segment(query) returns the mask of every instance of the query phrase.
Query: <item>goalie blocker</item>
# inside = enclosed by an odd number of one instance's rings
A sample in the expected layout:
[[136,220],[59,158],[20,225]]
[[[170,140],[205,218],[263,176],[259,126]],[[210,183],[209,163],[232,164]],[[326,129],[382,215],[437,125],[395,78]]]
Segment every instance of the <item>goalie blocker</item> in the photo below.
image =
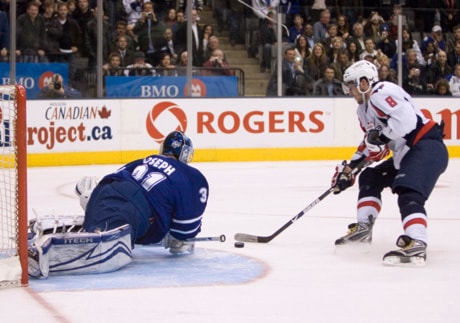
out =
[[132,261],[131,228],[128,224],[105,232],[80,232],[83,217],[61,216],[57,218],[46,216],[44,218],[31,223],[32,238],[29,242],[29,263],[28,270],[30,277],[45,278],[50,274],[91,274],[115,271],[128,264]]

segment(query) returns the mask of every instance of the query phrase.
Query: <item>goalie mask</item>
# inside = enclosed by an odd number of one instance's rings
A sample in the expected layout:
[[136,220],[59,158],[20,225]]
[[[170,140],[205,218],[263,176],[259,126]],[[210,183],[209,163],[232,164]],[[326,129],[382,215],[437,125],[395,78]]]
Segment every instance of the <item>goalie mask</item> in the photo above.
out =
[[[354,63],[344,71],[343,84],[342,82],[344,93],[347,94],[350,92],[349,86],[354,85],[362,95],[367,92],[371,90],[373,84],[379,81],[377,67],[372,63],[366,60],[361,60]],[[368,91],[362,92],[359,85],[360,81],[364,78],[368,81],[370,85]]]
[[165,155],[174,156],[178,160],[183,163],[188,164],[193,158],[194,151],[193,147],[192,142],[183,132],[179,131],[174,131],[167,135],[165,139],[161,145],[159,152],[161,155]]

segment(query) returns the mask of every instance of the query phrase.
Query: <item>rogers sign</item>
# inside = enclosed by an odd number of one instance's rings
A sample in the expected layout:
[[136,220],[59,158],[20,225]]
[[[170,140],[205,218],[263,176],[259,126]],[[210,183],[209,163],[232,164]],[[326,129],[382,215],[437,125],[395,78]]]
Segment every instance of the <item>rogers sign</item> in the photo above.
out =
[[[241,131],[254,134],[259,133],[318,133],[324,130],[325,126],[324,122],[321,120],[324,112],[319,110],[315,110],[307,112],[303,111],[269,111],[255,110],[238,113],[231,110],[215,112],[211,110],[205,111],[198,111],[196,114],[196,132],[199,134],[213,134],[217,133],[228,134],[232,134]],[[175,103],[166,101],[155,105],[149,112],[146,118],[146,129],[148,134],[156,141],[160,143],[166,134],[161,133],[155,123],[162,114],[167,113],[173,116],[177,122],[176,130],[186,131],[188,123],[186,112]]]

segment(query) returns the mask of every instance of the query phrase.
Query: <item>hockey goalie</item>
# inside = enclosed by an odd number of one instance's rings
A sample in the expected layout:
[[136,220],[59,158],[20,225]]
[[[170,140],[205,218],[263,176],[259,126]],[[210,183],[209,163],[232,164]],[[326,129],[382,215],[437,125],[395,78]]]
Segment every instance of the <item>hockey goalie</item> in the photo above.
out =
[[173,254],[193,253],[194,242],[189,240],[195,237],[201,230],[202,216],[207,205],[209,188],[207,180],[201,172],[188,164],[193,158],[194,149],[191,141],[182,131],[172,131],[165,139],[159,150],[159,154],[130,162],[111,174],[106,175],[99,181],[94,177],[84,177],[77,183],[75,191],[85,212],[84,216],[42,216],[30,221],[29,260],[29,276],[44,278],[51,274],[82,274],[112,272],[132,262],[132,250],[136,244],[161,244]]

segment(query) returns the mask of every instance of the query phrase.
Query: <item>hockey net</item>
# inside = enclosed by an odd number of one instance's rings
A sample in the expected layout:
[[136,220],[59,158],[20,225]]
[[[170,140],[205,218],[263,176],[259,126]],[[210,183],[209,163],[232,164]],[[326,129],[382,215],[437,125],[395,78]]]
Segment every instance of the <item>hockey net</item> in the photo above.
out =
[[28,282],[27,257],[27,164],[26,141],[26,91],[22,85],[0,85],[0,92],[0,219],[0,288],[16,286],[26,286]]

